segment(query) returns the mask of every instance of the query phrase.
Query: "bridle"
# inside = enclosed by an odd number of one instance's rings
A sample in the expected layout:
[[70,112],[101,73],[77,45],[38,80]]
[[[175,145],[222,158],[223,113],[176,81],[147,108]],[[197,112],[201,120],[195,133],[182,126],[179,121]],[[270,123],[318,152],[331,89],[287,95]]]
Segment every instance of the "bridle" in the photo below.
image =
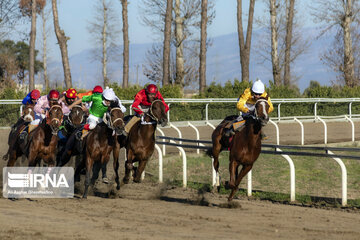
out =
[[155,121],[156,123],[160,121],[158,119],[154,114],[152,108],[154,103],[157,102],[163,102],[159,99],[157,99],[152,102],[149,110],[148,113],[146,113],[149,117]]
[[[58,121],[61,125],[63,118],[63,113],[61,119],[57,118],[55,118],[55,117],[50,120],[52,121],[47,121],[47,123],[50,127],[52,131],[53,136],[54,135],[57,135],[58,130],[59,131],[58,127],[56,130],[52,125],[53,124],[49,124],[52,123],[54,121]],[[61,106],[57,105],[54,105],[49,109],[48,114],[52,111],[53,108],[59,108],[62,114],[62,110]]]
[[107,122],[111,124],[107,124],[109,128],[112,128],[110,129],[115,130],[114,124],[118,121],[121,121],[124,126],[124,122],[122,118],[121,117],[117,118],[113,121],[112,122],[111,115],[112,111],[116,110],[120,110],[122,112],[121,108],[117,107],[113,108],[110,111],[110,120],[111,121]]
[[263,112],[265,116],[265,118],[268,118],[268,113],[266,111],[266,104],[268,104],[267,100],[265,99],[260,99],[256,101],[255,104],[255,108],[254,112],[255,110],[254,115],[256,116],[253,116],[254,120],[256,120],[262,122],[263,122],[263,119],[258,117],[259,114],[258,113],[256,106],[258,104],[263,104],[263,111],[265,112]]
[[[68,121],[70,126],[73,127],[74,127],[74,125],[71,118],[70,119],[70,115],[69,114]],[[82,110],[82,107],[78,105],[76,105],[72,107],[72,109],[79,108]],[[81,117],[80,123],[82,123],[83,122],[84,114],[82,114]]]

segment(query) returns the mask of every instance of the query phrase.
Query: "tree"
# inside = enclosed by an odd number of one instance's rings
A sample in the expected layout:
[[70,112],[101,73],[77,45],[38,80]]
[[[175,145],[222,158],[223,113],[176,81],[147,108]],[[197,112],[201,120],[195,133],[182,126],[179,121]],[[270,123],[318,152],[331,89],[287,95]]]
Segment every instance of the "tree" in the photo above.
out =
[[277,11],[278,5],[276,4],[276,0],[270,0],[270,13],[271,43],[271,51],[272,67],[272,71],[274,83],[277,87],[281,85],[280,71],[280,66],[278,52],[278,39],[277,18]]
[[202,8],[201,15],[201,39],[200,50],[200,54],[199,79],[199,93],[203,93],[205,89],[206,85],[206,49],[207,29],[207,0],[202,0],[201,5],[201,10]]
[[[30,57],[29,64],[29,89],[30,91],[34,89],[35,87],[34,75],[35,71],[34,72],[35,58],[35,50],[36,28],[36,14],[40,12],[44,7],[47,1],[43,0],[20,0],[20,8],[24,15],[28,15],[31,16],[31,23],[30,40],[29,59]],[[36,4],[39,3],[38,5]]]
[[170,48],[171,32],[172,12],[172,7],[173,1],[171,0],[167,0],[166,10],[165,19],[164,35],[163,54],[163,75],[162,82],[163,86],[169,84],[170,74]]
[[242,0],[237,0],[237,18],[238,30],[238,34],[240,53],[240,61],[242,73],[242,81],[247,82],[249,82],[249,74],[250,54],[251,40],[252,34],[253,18],[254,12],[255,0],[250,0],[250,3],[248,17],[248,23],[247,27],[246,40],[244,38],[244,33],[242,21]]
[[72,86],[72,82],[70,68],[68,56],[67,46],[67,42],[70,38],[66,37],[64,30],[61,29],[59,24],[58,15],[57,4],[57,0],[52,0],[52,7],[54,24],[55,32],[57,38],[61,53],[64,73],[64,79],[66,88],[71,88]]
[[110,82],[108,75],[108,62],[112,56],[116,51],[118,36],[120,32],[117,27],[119,20],[117,14],[114,10],[113,3],[111,0],[102,0],[101,2],[97,1],[94,6],[94,14],[93,21],[90,22],[88,26],[88,30],[92,37],[93,42],[95,47],[101,45],[101,52],[99,55],[99,48],[94,47],[94,60],[100,60],[102,65],[102,74],[104,86],[109,86]]
[[[170,61],[175,61],[174,63],[170,63],[170,66],[176,66],[175,79],[172,78],[173,74],[171,71],[170,76],[170,83],[178,85],[182,88],[182,87],[195,84],[197,86],[199,85],[198,78],[198,68],[200,40],[197,33],[199,32],[201,19],[201,0],[176,0],[174,6],[174,15],[172,24],[174,27],[174,33],[172,34],[171,47],[174,51],[170,50],[170,55],[176,53],[175,58],[170,56]],[[150,27],[162,42],[163,41],[164,31],[164,24],[163,24],[166,13],[166,1],[160,0],[142,0],[141,7],[141,19],[143,24]],[[213,1],[208,1],[208,25],[211,24],[215,14]],[[158,71],[156,68],[152,69],[148,68],[155,65],[151,64],[145,68],[144,72],[147,76],[150,72],[154,73]],[[154,49],[150,49],[147,55],[147,59],[149,63],[157,61],[156,58],[158,54],[154,55],[154,61],[151,61],[149,53],[155,53]],[[162,59],[160,63],[162,66]],[[162,71],[161,73],[161,80],[162,78]]]
[[284,66],[285,64],[284,71],[284,85],[286,86],[290,86],[290,80],[291,78],[290,71],[291,55],[292,39],[294,12],[295,4],[295,0],[286,0],[286,13],[287,11],[286,17],[287,21],[286,22],[286,27],[285,48],[285,55]]
[[129,45],[128,26],[128,12],[127,7],[128,3],[127,0],[121,0],[122,7],[122,11],[123,31],[123,88],[127,88],[128,87],[129,75]]
[[[354,33],[357,29],[356,25],[359,25],[359,11],[360,9],[359,2],[350,0],[334,0],[330,5],[328,1],[323,0],[319,0],[311,7],[312,11],[312,14],[316,22],[323,23],[322,34],[329,31],[331,29],[335,28],[337,35],[334,44],[341,44],[339,45],[333,45],[322,59],[336,59],[340,53],[343,61],[337,63],[336,71],[341,73],[341,77],[347,86],[352,87],[359,84],[359,79],[355,79],[355,68],[354,61],[355,63],[354,54],[353,38]],[[323,62],[329,66],[332,66],[325,61]],[[340,38],[343,41],[339,41],[339,36]],[[339,49],[336,51],[333,49]],[[333,63],[335,61],[329,61]]]
[[14,27],[22,17],[22,15],[20,11],[19,10],[19,1],[9,0],[0,0],[0,41],[3,40],[10,33],[15,29]]
[[43,8],[41,12],[42,24],[42,40],[43,48],[42,52],[43,68],[43,75],[45,86],[45,90],[48,91],[50,90],[49,77],[48,78],[47,65],[47,55],[48,51],[47,46],[47,36],[48,38],[47,23],[46,25],[49,15],[50,17],[50,11],[45,11],[45,8]]
[[[26,76],[26,74],[29,70],[29,59],[30,49],[29,45],[24,42],[20,42],[15,43],[14,41],[10,40],[6,40],[0,43],[0,87],[2,88],[7,86],[11,86],[16,80],[21,83],[23,83]],[[42,63],[36,59],[35,61],[34,68],[35,74],[39,72],[42,68]],[[39,51],[35,50],[35,59]]]

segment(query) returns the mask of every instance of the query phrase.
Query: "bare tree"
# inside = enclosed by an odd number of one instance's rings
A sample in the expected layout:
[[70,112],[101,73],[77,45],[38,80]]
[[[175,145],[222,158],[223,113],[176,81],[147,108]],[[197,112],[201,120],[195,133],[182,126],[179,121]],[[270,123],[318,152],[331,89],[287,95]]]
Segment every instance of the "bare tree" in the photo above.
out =
[[244,38],[244,33],[242,21],[242,0],[237,0],[237,18],[238,30],[238,34],[240,53],[240,61],[242,73],[242,81],[247,82],[249,82],[249,75],[250,53],[251,43],[252,33],[253,19],[255,3],[255,0],[250,0],[249,10],[248,17],[248,23],[247,27],[246,40]]
[[201,15],[201,36],[200,53],[200,57],[199,76],[199,93],[203,93],[205,89],[206,85],[206,49],[207,29],[207,0],[202,0],[201,5],[201,10],[202,8]]
[[128,4],[127,0],[121,0],[122,7],[122,11],[123,31],[123,88],[127,88],[128,87],[129,75],[129,45],[128,26],[128,15],[127,4]]
[[[309,46],[309,40],[304,38],[308,37],[302,32],[301,26],[296,18],[297,11],[296,10],[296,2],[294,2],[293,13],[291,30],[288,30],[289,12],[289,6],[291,5],[286,3],[290,0],[265,0],[265,1],[270,12],[270,26],[269,23],[268,16],[255,20],[258,26],[265,29],[264,33],[261,33],[255,46],[255,53],[259,56],[260,62],[270,62],[272,67],[271,71],[273,75],[274,84],[278,86],[285,83],[288,86],[294,86],[298,78],[291,70],[291,66],[301,54],[305,53],[305,52]],[[285,79],[285,69],[287,65],[288,71],[287,76],[289,77],[288,82]]]
[[65,34],[64,30],[61,29],[59,24],[58,15],[57,4],[57,0],[52,0],[52,6],[54,25],[55,31],[58,42],[60,48],[62,59],[63,68],[64,74],[64,79],[66,88],[71,88],[72,86],[72,82],[70,68],[69,61],[68,57],[67,42],[69,39]]
[[117,42],[120,31],[117,26],[119,21],[118,16],[114,9],[112,0],[103,0],[95,3],[94,8],[94,16],[90,22],[89,21],[88,30],[91,35],[94,46],[98,46],[101,45],[101,54],[98,48],[94,48],[94,52],[93,52],[95,61],[100,60],[102,65],[102,74],[104,86],[108,86],[110,82],[108,76],[108,63],[109,61],[117,51]]
[[[356,28],[354,25],[359,23],[359,2],[350,0],[334,0],[330,5],[328,1],[323,0],[319,0],[311,7],[313,16],[316,21],[324,24],[323,27],[322,34],[333,28],[336,28],[338,39],[341,33],[342,42],[334,41],[341,46],[342,50],[338,51],[329,51],[338,54],[342,54],[342,62],[339,62],[337,71],[341,72],[345,83],[345,85],[352,87],[359,84],[359,79],[355,79],[354,59],[353,44],[353,35]],[[327,58],[336,58],[336,54],[332,56],[328,55]],[[337,46],[330,47],[336,49]]]
[[170,48],[171,32],[172,12],[172,7],[173,1],[171,0],[167,0],[166,12],[165,17],[164,37],[163,54],[163,77],[162,82],[163,86],[169,84],[170,74]]
[[17,24],[22,17],[22,13],[18,10],[19,6],[19,1],[9,0],[0,0],[0,41],[4,40],[4,39],[7,35],[15,30],[15,24]]
[[[174,30],[174,34],[172,34],[171,47],[175,47],[176,51],[176,77],[172,82],[182,87],[196,82],[196,86],[199,86],[198,77],[192,78],[194,75],[193,73],[198,71],[199,69],[197,64],[191,64],[199,61],[199,51],[195,52],[194,50],[199,48],[200,40],[197,34],[199,32],[201,19],[201,0],[176,0],[174,6],[174,16],[173,20]],[[141,18],[143,25],[150,26],[156,36],[162,41],[164,30],[164,24],[158,24],[164,22],[166,10],[166,1],[160,0],[142,0],[140,7],[141,11]],[[210,25],[215,15],[213,0],[208,1],[208,19],[207,23]],[[157,72],[154,68],[152,72]],[[149,50],[149,53],[155,51]]]
[[48,53],[47,44],[47,36],[48,38],[47,29],[47,21],[50,14],[49,14],[50,12],[49,11],[45,12],[45,8],[43,8],[41,13],[42,23],[42,39],[43,49],[42,53],[43,65],[43,75],[45,86],[45,90],[48,91],[49,91],[50,87],[49,85],[49,81],[47,65],[47,51]]
[[30,91],[34,89],[35,87],[35,83],[34,79],[35,73],[35,51],[36,29],[36,14],[41,11],[44,7],[46,3],[44,0],[20,0],[19,5],[22,13],[26,16],[30,16],[31,18],[30,44],[28,45],[30,46],[29,51],[29,89]]
[[285,49],[284,72],[284,85],[286,86],[290,86],[291,73],[290,72],[291,55],[292,39],[293,33],[292,35],[293,30],[294,12],[295,4],[295,0],[286,0],[286,9],[287,15],[286,13],[287,18],[286,25]]
[[278,52],[278,39],[277,18],[277,11],[278,5],[276,4],[276,0],[270,0],[270,10],[271,40],[271,50],[272,68],[272,72],[275,86],[276,85],[277,86],[281,85],[280,66]]

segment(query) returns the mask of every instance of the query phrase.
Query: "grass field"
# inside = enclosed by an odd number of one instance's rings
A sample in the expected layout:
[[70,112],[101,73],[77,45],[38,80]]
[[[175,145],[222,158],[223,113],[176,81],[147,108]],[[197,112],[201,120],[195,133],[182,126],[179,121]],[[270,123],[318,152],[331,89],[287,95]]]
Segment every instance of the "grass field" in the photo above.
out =
[[[339,165],[333,158],[293,156],[291,156],[295,166],[295,174],[296,200],[303,203],[322,202],[337,204],[341,203],[341,170]],[[290,170],[289,165],[283,157],[277,155],[261,154],[255,163],[252,172],[253,196],[263,199],[267,199],[277,201],[290,201]],[[203,154],[187,154],[187,165],[188,187],[211,189],[211,181],[212,175],[211,162],[211,158]],[[342,159],[347,169],[347,182],[349,205],[356,206],[360,206],[360,160]],[[164,182],[182,185],[182,157],[178,155],[173,155],[164,157],[163,170],[163,174]],[[228,161],[228,152],[223,152],[220,156],[220,173],[222,185],[229,180]],[[153,157],[149,162],[146,170],[155,182],[158,178],[158,164],[157,157]],[[246,194],[247,182],[245,177],[240,185],[240,194]],[[345,152],[336,152],[336,154],[351,155],[356,155],[359,153]],[[230,192],[221,187],[220,193],[228,194]],[[355,147],[347,145],[346,147]]]

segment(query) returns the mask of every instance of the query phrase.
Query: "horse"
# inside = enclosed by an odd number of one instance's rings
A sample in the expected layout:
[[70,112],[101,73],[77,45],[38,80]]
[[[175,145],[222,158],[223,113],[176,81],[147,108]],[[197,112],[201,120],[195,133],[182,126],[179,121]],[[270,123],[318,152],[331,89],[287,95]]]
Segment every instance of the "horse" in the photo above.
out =
[[[228,185],[232,190],[228,198],[229,203],[232,200],[243,177],[251,170],[261,151],[261,128],[266,125],[269,120],[268,112],[269,110],[269,105],[266,98],[261,98],[255,102],[255,110],[254,115],[250,115],[246,117],[244,126],[238,131],[236,131],[229,144],[229,138],[223,135],[224,128],[228,123],[236,118],[236,116],[231,116],[224,119],[212,133],[212,148],[208,151],[209,155],[213,156],[214,160],[213,166],[218,176],[219,163],[218,158],[221,151],[229,147],[230,151],[229,158],[229,164],[230,180]],[[239,165],[243,165],[240,174],[238,171]]]
[[85,121],[85,113],[80,105],[75,105],[71,110],[67,117],[64,121],[64,127],[61,131],[60,141],[58,144],[57,162],[57,166],[63,166],[70,160],[71,156],[81,154],[81,151],[77,151],[75,141],[76,139],[75,134]]
[[22,115],[17,122],[13,125],[8,137],[8,142],[9,148],[7,152],[3,157],[4,161],[8,160],[10,152],[11,152],[14,147],[14,146],[19,135],[24,129],[27,125],[35,119],[34,104],[27,104],[24,109],[22,113]]
[[[107,164],[110,158],[110,154],[116,146],[117,142],[117,136],[123,133],[125,125],[123,119],[124,115],[120,107],[109,108],[111,109],[108,113],[108,121],[100,123],[84,138],[85,144],[83,155],[83,160],[81,164],[76,168],[75,177],[76,179],[80,174],[80,172],[85,165],[86,171],[85,190],[82,198],[87,198],[88,188],[90,184],[94,184],[98,177],[99,168],[93,170],[93,175],[90,183],[90,173],[94,163],[96,162],[102,165]],[[120,186],[118,171],[118,164],[114,159],[114,170],[116,174],[115,182],[117,183],[117,187],[119,190]]]
[[[152,102],[152,103],[147,113],[145,113],[143,120],[136,123],[131,129],[127,137],[121,136],[122,139],[119,139],[120,143],[120,147],[126,147],[127,159],[125,163],[125,175],[122,181],[126,184],[129,183],[131,170],[134,170],[135,174],[133,181],[139,183],[141,180],[141,175],[144,170],[148,160],[152,155],[154,151],[155,145],[155,133],[157,125],[166,126],[167,124],[167,116],[165,112],[165,107],[161,100],[157,99]],[[118,161],[116,155],[120,148],[116,148],[114,152],[114,160]],[[132,167],[134,162],[139,162],[139,163],[137,168]]]
[[58,140],[57,133],[62,121],[63,115],[61,106],[57,104],[53,104],[49,110],[46,117],[39,125],[39,126],[29,133],[28,140],[29,141],[19,142],[19,138],[17,139],[15,147],[10,154],[10,157],[7,166],[14,166],[16,159],[24,154],[26,155],[29,161],[29,166],[32,167],[36,165],[42,159],[50,166],[55,166],[55,156],[56,148]]

